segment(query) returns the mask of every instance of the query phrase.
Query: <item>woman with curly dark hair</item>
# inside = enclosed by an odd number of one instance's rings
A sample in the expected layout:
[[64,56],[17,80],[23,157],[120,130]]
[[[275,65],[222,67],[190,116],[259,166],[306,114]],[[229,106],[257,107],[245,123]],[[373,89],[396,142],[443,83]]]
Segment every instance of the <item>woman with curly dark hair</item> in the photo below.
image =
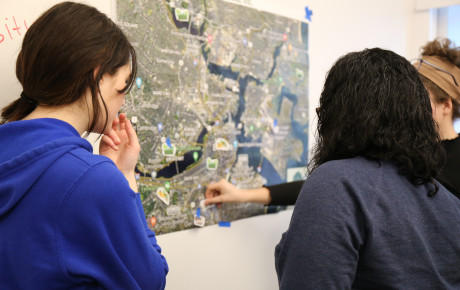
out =
[[435,180],[444,160],[444,153],[432,114],[430,99],[415,67],[402,57],[390,51],[375,48],[348,54],[340,58],[329,71],[320,100],[318,115],[318,141],[309,167],[310,175],[303,186],[296,203],[289,228],[275,249],[275,261],[280,289],[460,289],[460,226],[460,201]]
[[414,66],[418,69],[425,87],[428,89],[433,105],[433,116],[439,127],[439,132],[447,157],[438,180],[455,195],[460,198],[460,138],[454,128],[454,120],[460,118],[460,47],[456,47],[454,43],[447,39],[440,38],[429,42],[421,49],[421,57],[413,61]]

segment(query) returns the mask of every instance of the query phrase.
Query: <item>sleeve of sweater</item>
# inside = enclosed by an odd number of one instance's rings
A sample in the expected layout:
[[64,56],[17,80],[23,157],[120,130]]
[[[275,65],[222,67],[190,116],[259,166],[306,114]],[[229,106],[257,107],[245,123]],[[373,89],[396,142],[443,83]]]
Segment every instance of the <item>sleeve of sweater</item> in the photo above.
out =
[[119,170],[111,162],[103,162],[89,168],[81,177],[77,178],[74,187],[67,195],[61,207],[60,235],[57,242],[60,256],[61,268],[64,274],[76,284],[95,283],[107,289],[164,289],[166,281],[166,275],[169,269],[158,245],[154,233],[148,228],[145,218],[140,195],[131,190],[127,181]]
[[275,263],[280,289],[351,289],[359,257],[359,249],[364,239],[364,228],[362,214],[357,203],[353,197],[353,189],[333,171],[318,167],[307,179],[297,200],[288,230],[283,235],[275,250]]
[[279,185],[265,186],[270,190],[271,201],[268,205],[295,205],[297,198],[304,183],[304,179],[299,181],[296,181],[287,183],[277,184]]

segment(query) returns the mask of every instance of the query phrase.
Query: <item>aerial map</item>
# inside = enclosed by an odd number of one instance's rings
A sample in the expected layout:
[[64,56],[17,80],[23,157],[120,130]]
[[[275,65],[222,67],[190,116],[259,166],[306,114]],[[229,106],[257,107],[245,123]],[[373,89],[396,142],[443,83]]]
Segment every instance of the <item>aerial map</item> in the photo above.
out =
[[255,188],[304,178],[308,145],[308,23],[255,9],[248,0],[241,3],[211,0],[117,0],[117,23],[128,36],[136,50],[138,73],[134,87],[127,95],[123,111],[127,113],[136,129],[142,149],[137,167],[138,183],[148,224],[158,234],[166,233],[240,219],[266,213],[267,207],[256,204],[224,204],[220,206],[205,206],[203,202],[206,186],[223,178],[240,188]]

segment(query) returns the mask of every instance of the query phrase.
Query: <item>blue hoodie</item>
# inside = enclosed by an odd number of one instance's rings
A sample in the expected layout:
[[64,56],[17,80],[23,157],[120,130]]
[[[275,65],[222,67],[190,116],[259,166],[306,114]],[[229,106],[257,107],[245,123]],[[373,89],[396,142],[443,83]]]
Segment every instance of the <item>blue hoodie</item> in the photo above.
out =
[[109,158],[93,154],[91,144],[79,136],[78,132],[67,123],[54,119],[37,119],[33,120],[11,122],[0,126],[0,289],[90,289],[97,288],[120,289],[164,289],[168,266],[154,235],[148,228],[139,195],[131,190],[127,181],[123,175]]

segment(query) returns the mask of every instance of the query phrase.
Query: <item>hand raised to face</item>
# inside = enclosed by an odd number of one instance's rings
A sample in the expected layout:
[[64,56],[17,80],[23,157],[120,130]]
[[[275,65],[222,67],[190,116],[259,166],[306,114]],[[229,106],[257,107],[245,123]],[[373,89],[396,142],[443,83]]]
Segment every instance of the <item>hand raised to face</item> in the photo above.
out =
[[113,120],[111,129],[107,134],[102,137],[100,145],[99,153],[109,158],[113,161],[124,175],[133,173],[137,162],[140,150],[140,147],[136,133],[130,122],[125,114],[121,114]]

